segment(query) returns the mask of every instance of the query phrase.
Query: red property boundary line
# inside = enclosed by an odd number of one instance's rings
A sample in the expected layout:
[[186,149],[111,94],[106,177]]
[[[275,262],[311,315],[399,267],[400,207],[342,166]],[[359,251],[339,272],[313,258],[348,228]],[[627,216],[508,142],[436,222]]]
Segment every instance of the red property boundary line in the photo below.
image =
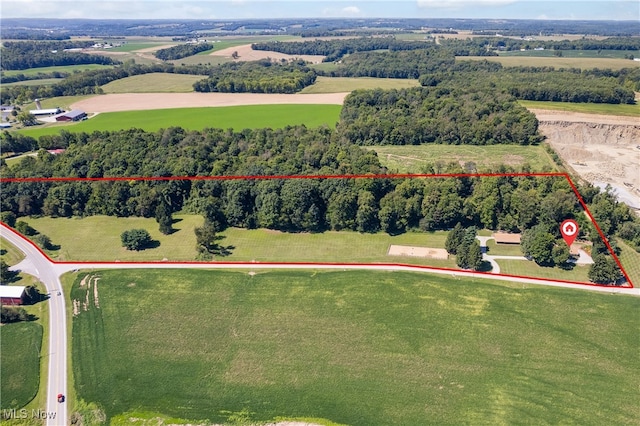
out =
[[[178,181],[182,180],[195,181],[263,180],[302,179],[377,179],[418,178],[507,177],[564,177],[568,182],[582,207],[618,266],[627,282],[624,287],[633,288],[633,283],[603,232],[593,216],[568,173],[556,172],[513,172],[511,173],[454,173],[432,174],[353,174],[331,175],[240,175],[218,176],[167,176],[147,177],[143,176],[125,177],[96,177],[92,178],[72,177],[37,177],[15,178],[0,178],[0,183],[41,182],[59,182],[134,181]],[[311,267],[315,265],[344,266],[390,266],[437,270],[452,272],[469,272],[463,270],[447,268],[395,263],[343,263],[321,262],[254,262],[263,265],[307,265]],[[150,265],[159,264],[205,264],[209,263],[219,265],[247,264],[249,262],[200,262],[196,261],[178,262],[170,261],[110,262],[102,261],[94,262],[82,261],[78,262],[54,261],[37,246],[25,237],[18,234],[37,249],[51,262],[55,264],[146,264]],[[587,285],[601,287],[611,287],[606,285],[557,279],[548,279],[507,274],[495,274],[475,271],[474,274],[486,276],[499,276],[530,279],[542,281],[553,281],[571,284]]]

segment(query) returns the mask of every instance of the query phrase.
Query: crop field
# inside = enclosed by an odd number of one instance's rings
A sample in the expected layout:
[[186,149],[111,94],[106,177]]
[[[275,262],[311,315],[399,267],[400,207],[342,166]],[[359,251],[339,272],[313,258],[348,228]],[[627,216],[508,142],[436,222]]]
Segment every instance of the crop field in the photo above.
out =
[[2,337],[0,341],[0,375],[2,379],[0,383],[0,391],[1,397],[0,408],[5,409],[24,407],[33,399],[38,391],[40,379],[40,355],[43,333],[43,326],[35,322],[22,322],[2,325]]
[[445,165],[451,162],[456,162],[462,165],[469,162],[474,163],[478,172],[496,168],[500,163],[517,167],[526,163],[530,165],[533,171],[539,171],[545,169],[555,169],[554,164],[542,146],[494,145],[483,146],[430,144],[428,145],[409,145],[397,146],[393,145],[364,147],[377,152],[380,162],[389,169],[401,173],[419,173],[424,172],[424,167],[429,164],[441,164]]
[[629,276],[635,288],[636,287],[640,287],[640,254],[622,240],[618,238],[616,241],[618,245],[622,250],[621,255],[620,253],[619,258],[625,270]]
[[[635,57],[640,57],[640,51],[616,50],[561,50],[563,58],[605,58],[626,59],[624,55],[632,55]],[[556,51],[547,49],[542,51],[531,50],[525,51],[515,51],[499,52],[500,57],[556,57]]]
[[57,134],[61,129],[72,132],[114,131],[131,128],[138,128],[148,131],[153,131],[174,126],[192,130],[201,130],[205,128],[231,128],[237,131],[247,128],[282,128],[287,126],[302,125],[309,127],[327,126],[334,127],[339,120],[341,105],[282,104],[280,105],[256,105],[221,107],[183,108],[102,113],[86,121],[64,125],[45,126],[20,130],[22,134],[37,138],[43,135]]
[[498,62],[507,67],[516,66],[529,66],[540,67],[545,66],[559,68],[579,68],[583,69],[598,68],[608,68],[616,70],[626,68],[640,67],[640,62],[622,59],[610,58],[584,58],[578,57],[574,58],[562,57],[541,57],[519,56],[489,56],[485,57],[481,56],[469,56],[467,57],[456,57],[456,61],[471,60],[485,60]]
[[[58,107],[64,110],[71,110],[70,106],[75,103],[88,98],[95,96],[96,95],[79,95],[75,96],[65,96],[42,99],[40,102],[43,109],[54,108]],[[36,106],[34,102],[32,102],[21,107],[24,110],[29,110],[36,109]]]
[[637,324],[632,320],[640,307],[639,298],[534,286],[452,279],[426,274],[367,272],[272,271],[252,275],[242,271],[150,270],[95,271],[98,287],[79,284],[86,274],[78,274],[70,298],[81,301],[73,318],[72,352],[75,387],[79,398],[100,404],[109,418],[131,418],[130,412],[151,412],[184,419],[206,419],[219,424],[242,412],[253,422],[266,422],[280,416],[288,418],[318,418],[351,425],[402,424],[555,424],[567,422],[586,425],[631,424],[640,416],[640,410],[633,395],[637,394]]
[[554,110],[575,112],[597,114],[640,117],[640,102],[634,105],[624,104],[585,103],[554,102],[548,101],[532,101],[520,100],[518,104],[530,109],[545,109]]
[[84,65],[79,65],[57,66],[34,68],[23,70],[16,70],[2,71],[6,76],[10,76],[22,74],[25,75],[36,75],[40,73],[65,72],[72,73],[76,71],[92,70],[101,69],[113,68],[113,65],[89,64],[82,64]]
[[59,83],[65,79],[62,78],[50,78],[46,79],[39,79],[19,81],[10,83],[2,83],[2,85],[7,87],[12,86],[26,86],[47,85],[51,85]]
[[344,77],[325,77],[319,76],[314,84],[303,89],[300,93],[335,93],[348,92],[359,89],[399,89],[403,88],[416,87],[420,86],[418,80],[412,79],[402,79],[359,77],[358,78]]
[[194,92],[193,83],[205,78],[207,76],[164,73],[149,73],[151,74],[138,75],[129,77],[111,82],[101,87],[105,93],[148,93],[153,92],[157,93],[176,92]]

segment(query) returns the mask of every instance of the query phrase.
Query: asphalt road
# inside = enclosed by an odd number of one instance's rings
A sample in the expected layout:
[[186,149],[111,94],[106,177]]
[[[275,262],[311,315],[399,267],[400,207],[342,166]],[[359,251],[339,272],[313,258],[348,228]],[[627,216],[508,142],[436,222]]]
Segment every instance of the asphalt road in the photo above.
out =
[[48,357],[48,375],[47,400],[46,407],[39,408],[46,411],[47,418],[46,422],[47,426],[68,425],[67,410],[67,403],[59,403],[56,396],[60,393],[67,395],[67,334],[65,301],[59,278],[60,272],[55,269],[53,263],[48,259],[36,248],[12,230],[2,225],[0,229],[1,235],[23,252],[26,256],[24,260],[10,269],[15,269],[37,277],[44,285],[50,296],[49,303],[49,343],[47,352],[42,351],[42,356]]
[[46,426],[55,426],[68,425],[67,403],[57,403],[57,393],[67,394],[67,329],[65,311],[65,299],[59,278],[64,273],[81,269],[147,269],[151,268],[174,269],[182,268],[203,269],[314,269],[401,271],[435,273],[449,276],[488,279],[549,286],[640,296],[640,288],[605,287],[589,285],[572,284],[551,280],[527,278],[518,278],[492,274],[483,274],[470,271],[447,271],[407,265],[343,264],[304,264],[252,263],[175,263],[161,262],[152,264],[120,262],[104,263],[55,263],[50,260],[33,245],[10,228],[0,223],[0,234],[27,255],[24,260],[9,269],[20,270],[41,279],[51,296],[49,310],[50,315],[49,348],[47,356],[49,357],[47,403],[46,409],[49,414]]

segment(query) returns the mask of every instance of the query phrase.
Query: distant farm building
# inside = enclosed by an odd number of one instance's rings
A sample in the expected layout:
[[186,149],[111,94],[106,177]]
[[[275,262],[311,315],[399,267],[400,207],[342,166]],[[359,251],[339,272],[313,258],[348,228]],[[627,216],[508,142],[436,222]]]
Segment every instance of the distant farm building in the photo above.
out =
[[25,291],[26,287],[24,286],[10,286],[2,285],[0,288],[0,297],[2,305],[20,305],[24,303],[26,295]]
[[30,110],[29,113],[37,117],[38,116],[48,116],[58,114],[62,112],[60,108],[52,108],[48,109],[42,109]]
[[519,233],[496,232],[492,234],[492,236],[497,244],[521,244],[521,234]]
[[65,121],[78,121],[82,120],[87,117],[87,115],[84,111],[78,110],[71,110],[73,111],[66,112],[56,116],[56,121],[64,122]]

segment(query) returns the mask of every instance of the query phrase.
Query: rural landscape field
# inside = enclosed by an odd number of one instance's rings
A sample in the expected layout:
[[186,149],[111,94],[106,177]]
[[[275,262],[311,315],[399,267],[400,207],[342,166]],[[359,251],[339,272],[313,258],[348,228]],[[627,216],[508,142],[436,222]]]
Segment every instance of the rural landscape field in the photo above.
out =
[[[631,13],[549,21],[543,8],[511,19],[500,4],[458,5],[463,11],[492,10],[499,19],[421,18],[441,7],[432,2],[375,3],[316,10],[324,18],[272,17],[281,6],[251,2],[215,3],[216,18],[208,18],[207,1],[190,8],[176,1],[156,10],[134,0],[124,20],[112,3],[75,4],[78,18],[68,19],[41,0],[17,8],[18,0],[6,0],[1,21],[0,240],[2,319],[0,346],[0,422],[9,426],[126,425],[232,425],[307,426],[459,424],[633,424],[640,416],[637,401],[638,309],[640,305],[640,125],[640,26]],[[295,1],[281,16],[303,13]]]

